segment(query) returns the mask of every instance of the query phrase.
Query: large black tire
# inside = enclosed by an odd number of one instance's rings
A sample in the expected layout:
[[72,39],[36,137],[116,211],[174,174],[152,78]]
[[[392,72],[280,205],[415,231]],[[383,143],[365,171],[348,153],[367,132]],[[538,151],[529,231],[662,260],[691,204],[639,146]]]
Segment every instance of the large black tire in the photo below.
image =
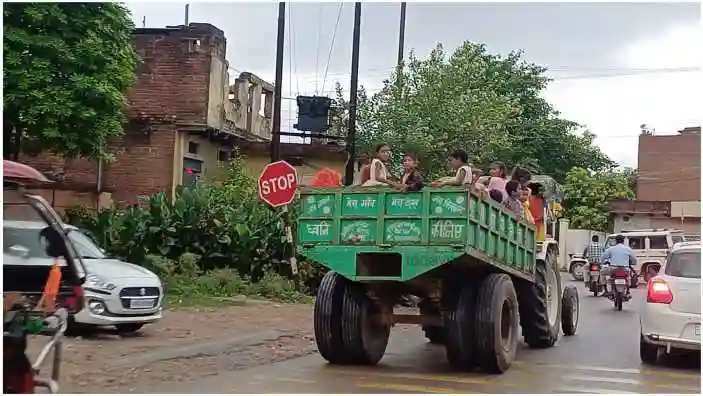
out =
[[640,335],[640,357],[642,362],[648,364],[652,365],[656,365],[658,356],[659,348],[658,346],[646,342],[643,335]]
[[362,284],[346,281],[342,300],[341,333],[347,356],[350,357],[349,364],[375,365],[383,358],[388,343],[391,326],[374,321],[373,314],[380,314],[380,310],[377,304],[368,298],[364,291]]
[[317,295],[314,307],[314,331],[317,348],[321,356],[330,363],[337,364],[342,364],[350,361],[346,355],[341,333],[341,323],[342,297],[344,293],[345,285],[348,281],[340,275],[332,271],[328,271],[323,277],[317,291]]
[[578,292],[574,286],[566,286],[562,298],[561,320],[562,324],[562,330],[565,336],[571,336],[575,334],[578,325],[579,317],[579,308],[580,310]]
[[[558,339],[560,332],[561,300],[561,280],[559,274],[556,270],[556,253],[551,250],[546,253],[545,260],[536,260],[535,282],[519,281],[518,286],[518,291],[520,314],[520,323],[525,342],[532,348],[545,348],[552,347]],[[554,285],[548,291],[548,277],[550,273],[553,277]],[[553,307],[549,307],[551,300],[556,299]]]
[[362,285],[350,281],[331,270],[323,278],[317,293],[314,314],[314,330],[318,350],[324,359],[333,364],[355,364],[374,365],[378,363],[383,356],[388,342],[390,331],[390,326],[372,322],[372,315],[379,312],[375,303],[365,295]]
[[468,371],[474,368],[476,361],[475,311],[476,303],[477,283],[471,279],[462,279],[461,282],[457,282],[450,285],[443,291],[443,301],[447,311],[443,318],[445,333],[445,345],[448,362],[456,371]]
[[478,290],[476,304],[476,348],[475,353],[479,364],[486,372],[500,374],[508,370],[517,353],[519,336],[518,325],[518,304],[517,295],[511,279],[507,274],[490,274],[484,279]]
[[[445,340],[445,331],[443,327],[437,326],[423,325],[422,328],[426,338],[428,339],[431,344],[444,344]],[[418,305],[419,310],[421,315],[436,316],[440,316],[440,311],[430,302],[425,301],[421,301]]]

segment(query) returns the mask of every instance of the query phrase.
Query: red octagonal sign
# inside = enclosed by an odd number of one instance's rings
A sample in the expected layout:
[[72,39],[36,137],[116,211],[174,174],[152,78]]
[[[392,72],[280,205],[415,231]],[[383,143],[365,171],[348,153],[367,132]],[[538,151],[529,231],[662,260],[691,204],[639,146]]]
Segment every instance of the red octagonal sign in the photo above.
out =
[[277,161],[266,166],[260,175],[258,181],[259,195],[262,200],[273,207],[288,205],[294,200],[297,188],[297,176],[295,167],[284,161]]

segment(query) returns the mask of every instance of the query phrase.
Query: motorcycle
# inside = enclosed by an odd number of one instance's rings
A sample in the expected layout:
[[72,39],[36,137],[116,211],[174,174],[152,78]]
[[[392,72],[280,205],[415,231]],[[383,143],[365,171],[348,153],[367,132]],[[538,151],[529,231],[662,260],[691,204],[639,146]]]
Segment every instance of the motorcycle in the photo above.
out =
[[588,271],[583,271],[584,275],[585,286],[597,297],[601,289],[600,276],[601,267],[600,263],[593,262],[588,265]]
[[617,267],[611,273],[608,284],[610,287],[610,292],[608,293],[608,297],[614,304],[614,308],[621,312],[623,303],[631,299],[630,289],[631,279],[630,280],[631,274],[628,268],[623,268]]

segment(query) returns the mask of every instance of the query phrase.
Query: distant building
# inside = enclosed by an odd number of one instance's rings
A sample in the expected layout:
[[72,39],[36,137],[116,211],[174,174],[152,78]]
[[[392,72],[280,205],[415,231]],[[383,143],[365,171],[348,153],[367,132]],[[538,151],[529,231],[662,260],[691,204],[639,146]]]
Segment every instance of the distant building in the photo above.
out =
[[701,221],[701,127],[691,127],[681,130],[675,135],[657,135],[653,133],[642,133],[639,138],[636,201],[617,200],[610,202],[612,226],[615,232],[636,229],[663,228],[675,228],[692,235],[700,235]]
[[[141,59],[136,71],[137,80],[129,95],[129,104],[126,114],[129,121],[123,137],[109,144],[108,150],[117,158],[113,162],[100,164],[84,159],[67,160],[57,156],[45,154],[35,157],[25,156],[20,160],[42,171],[63,175],[65,183],[82,185],[80,200],[76,194],[60,194],[58,199],[54,192],[44,194],[60,209],[76,204],[102,206],[112,202],[135,203],[139,196],[164,192],[173,197],[176,186],[193,184],[197,179],[214,180],[223,174],[223,168],[229,161],[233,147],[238,146],[247,157],[246,167],[252,173],[258,173],[269,160],[273,107],[273,85],[248,72],[241,73],[230,85],[229,65],[226,59],[226,40],[223,31],[207,23],[191,23],[187,26],[135,29],[133,34],[135,47]],[[345,148],[329,145],[281,144],[282,159],[290,159],[300,170],[302,179],[325,167],[342,170],[346,161]]]

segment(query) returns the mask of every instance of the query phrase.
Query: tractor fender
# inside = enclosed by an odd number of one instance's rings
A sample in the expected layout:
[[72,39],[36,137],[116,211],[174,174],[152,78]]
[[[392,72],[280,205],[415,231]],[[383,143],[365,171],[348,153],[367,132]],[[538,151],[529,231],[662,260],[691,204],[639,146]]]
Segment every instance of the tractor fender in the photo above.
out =
[[[545,260],[548,252],[552,251],[551,252],[557,256],[554,257],[559,257],[559,249],[558,242],[553,239],[545,239],[545,240],[537,243],[537,250],[535,256],[535,260]],[[558,262],[555,263],[556,267],[555,269],[559,274],[559,268],[560,266]]]

